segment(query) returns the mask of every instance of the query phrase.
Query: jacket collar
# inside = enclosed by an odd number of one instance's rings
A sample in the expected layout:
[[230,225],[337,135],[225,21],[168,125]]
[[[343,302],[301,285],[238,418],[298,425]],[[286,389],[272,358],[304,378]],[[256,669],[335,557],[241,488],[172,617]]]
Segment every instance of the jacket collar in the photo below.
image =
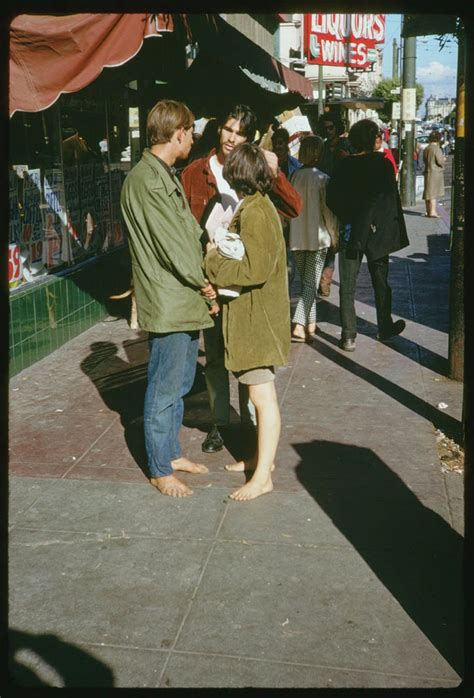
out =
[[170,172],[150,150],[149,148],[145,148],[143,152],[142,159],[161,175],[162,182],[167,194],[170,195],[178,188],[177,178],[171,176]]
[[239,218],[243,210],[256,201],[263,200],[263,195],[258,191],[253,194],[246,196],[239,206],[235,214],[236,218]]

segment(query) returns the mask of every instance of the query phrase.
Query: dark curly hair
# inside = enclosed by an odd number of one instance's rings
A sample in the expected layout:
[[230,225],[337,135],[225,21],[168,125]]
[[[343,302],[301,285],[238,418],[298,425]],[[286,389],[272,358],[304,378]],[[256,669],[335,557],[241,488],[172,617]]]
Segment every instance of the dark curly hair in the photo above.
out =
[[268,193],[272,188],[273,180],[272,174],[263,152],[258,146],[247,143],[243,143],[234,149],[226,159],[223,170],[223,176],[235,191],[246,196],[253,194],[258,191],[264,194]]
[[354,124],[349,131],[348,137],[351,144],[357,152],[372,152],[374,149],[375,143],[379,130],[378,125],[370,119],[362,119]]

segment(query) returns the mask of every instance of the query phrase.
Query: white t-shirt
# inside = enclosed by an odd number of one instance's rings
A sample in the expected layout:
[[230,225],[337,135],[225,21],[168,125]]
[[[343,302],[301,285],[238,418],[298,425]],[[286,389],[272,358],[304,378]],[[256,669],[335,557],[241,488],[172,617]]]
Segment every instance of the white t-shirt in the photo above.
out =
[[222,201],[222,205],[225,211],[230,205],[234,211],[239,201],[237,194],[230,186],[223,176],[223,167],[218,160],[217,156],[213,155],[209,162],[211,170],[216,180],[218,190],[221,196]]

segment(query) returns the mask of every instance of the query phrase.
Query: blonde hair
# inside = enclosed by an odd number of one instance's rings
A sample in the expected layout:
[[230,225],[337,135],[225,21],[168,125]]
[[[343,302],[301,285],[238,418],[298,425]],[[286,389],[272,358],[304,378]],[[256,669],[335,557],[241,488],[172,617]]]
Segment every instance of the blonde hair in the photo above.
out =
[[184,103],[172,100],[160,100],[150,111],[147,118],[147,134],[150,145],[161,144],[169,142],[176,130],[183,128],[187,129],[193,126],[194,120],[194,115]]
[[321,157],[323,151],[324,143],[322,138],[315,135],[311,135],[303,138],[300,144],[298,159],[302,164],[307,166],[315,164]]

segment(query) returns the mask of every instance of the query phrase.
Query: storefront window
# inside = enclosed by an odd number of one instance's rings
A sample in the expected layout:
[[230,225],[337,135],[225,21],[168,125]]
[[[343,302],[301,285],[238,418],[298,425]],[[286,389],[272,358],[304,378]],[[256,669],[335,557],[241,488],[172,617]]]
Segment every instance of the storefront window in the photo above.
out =
[[125,243],[125,229],[120,210],[120,193],[124,177],[131,164],[130,158],[124,157],[130,147],[130,132],[127,104],[95,94],[93,90],[85,90],[74,95],[64,95],[49,109],[39,113],[16,113],[10,121],[9,186],[10,213],[9,224],[9,288],[16,288],[46,275],[74,265],[92,256],[105,253]]

